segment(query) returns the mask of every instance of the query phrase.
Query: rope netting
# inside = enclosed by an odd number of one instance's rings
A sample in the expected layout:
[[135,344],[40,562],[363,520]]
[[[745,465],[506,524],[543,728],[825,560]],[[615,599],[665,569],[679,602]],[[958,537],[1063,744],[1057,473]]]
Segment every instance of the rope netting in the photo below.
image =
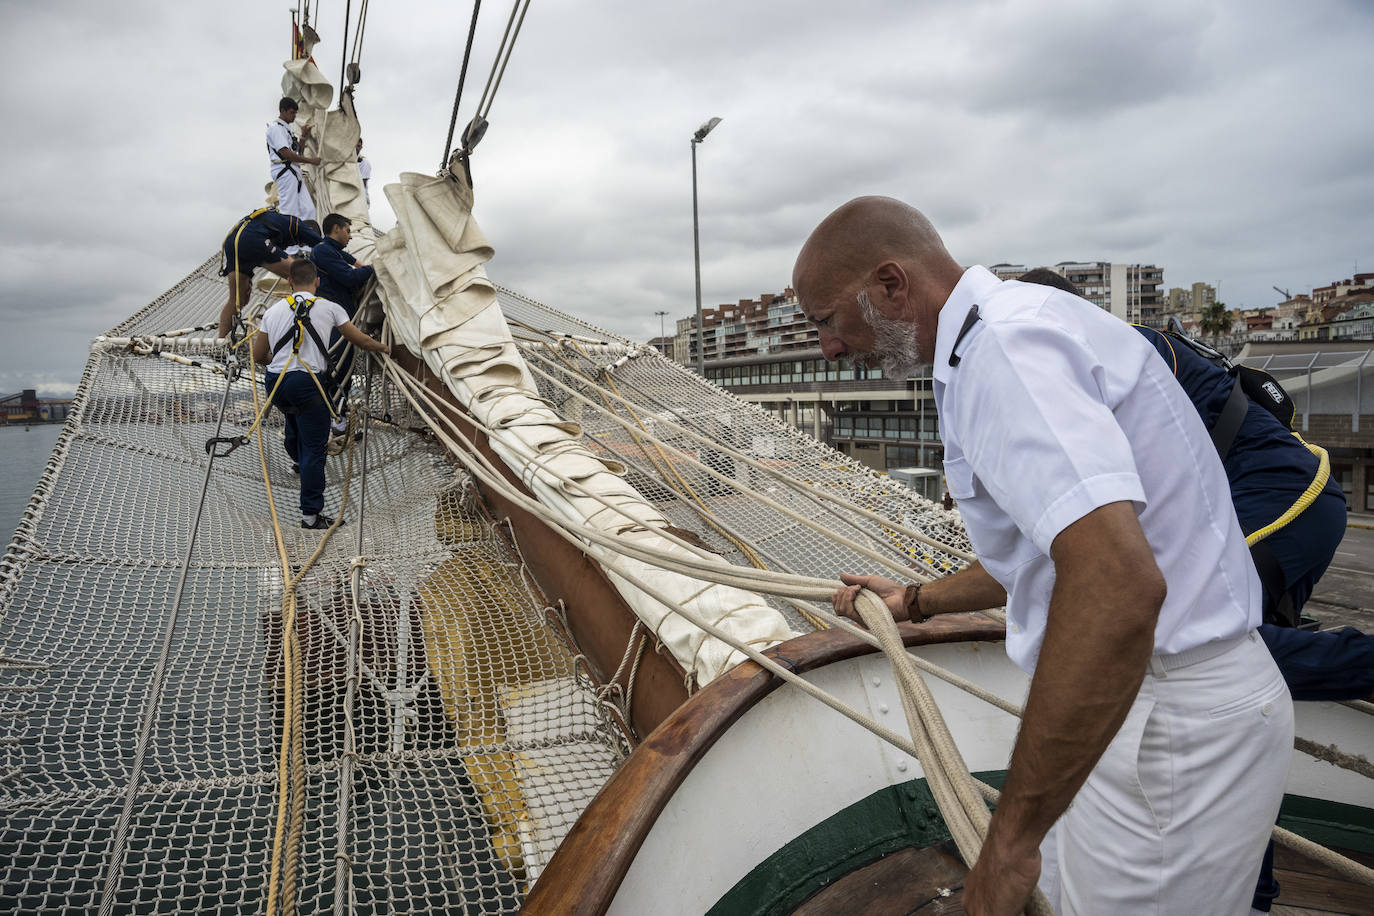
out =
[[[0,895],[15,912],[262,912],[278,815],[279,747],[288,682],[283,666],[283,578],[256,447],[208,457],[224,402],[223,436],[244,431],[254,422],[252,382],[118,347],[94,348],[59,443],[0,566]],[[330,910],[339,891],[349,906],[374,911],[512,912],[573,822],[624,757],[624,742],[570,648],[545,621],[549,598],[539,593],[507,539],[471,501],[467,481],[386,384],[376,384],[356,409],[375,419],[364,438],[327,462],[326,512],[338,510],[347,466],[354,468],[346,526],[337,530],[297,587],[294,628],[304,752],[291,775],[305,788],[290,858],[296,910]],[[227,295],[213,259],[109,335],[151,335],[209,324]],[[293,576],[320,543],[320,533],[294,527],[298,480],[282,447],[282,415],[273,410],[261,429]],[[210,365],[223,365],[224,349],[190,346],[177,351]]]

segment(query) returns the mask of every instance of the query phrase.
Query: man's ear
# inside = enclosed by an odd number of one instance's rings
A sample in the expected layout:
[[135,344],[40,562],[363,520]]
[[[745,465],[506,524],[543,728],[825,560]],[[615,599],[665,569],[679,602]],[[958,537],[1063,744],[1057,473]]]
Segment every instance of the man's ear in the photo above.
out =
[[897,262],[889,260],[881,263],[874,271],[871,298],[873,305],[888,318],[897,319],[905,319],[911,291],[908,277],[904,269]]

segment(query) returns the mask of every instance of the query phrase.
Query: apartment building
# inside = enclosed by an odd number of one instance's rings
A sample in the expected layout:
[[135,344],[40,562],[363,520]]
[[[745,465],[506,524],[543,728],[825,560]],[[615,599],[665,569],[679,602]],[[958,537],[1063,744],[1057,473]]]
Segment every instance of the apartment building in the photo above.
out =
[[[1117,264],[1106,262],[1066,262],[1057,263],[1052,269],[1079,287],[1086,299],[1129,322],[1162,328],[1168,315],[1176,313],[1166,308],[1168,301],[1162,289],[1163,270],[1155,265]],[[1016,279],[1030,268],[1021,264],[999,263],[988,268],[1001,280]],[[1195,289],[1206,284],[1194,284]]]
[[1164,300],[1164,314],[1166,319],[1172,315],[1182,320],[1197,320],[1207,308],[1215,303],[1217,294],[1214,286],[1201,282],[1195,282],[1187,289],[1176,287],[1170,288]]

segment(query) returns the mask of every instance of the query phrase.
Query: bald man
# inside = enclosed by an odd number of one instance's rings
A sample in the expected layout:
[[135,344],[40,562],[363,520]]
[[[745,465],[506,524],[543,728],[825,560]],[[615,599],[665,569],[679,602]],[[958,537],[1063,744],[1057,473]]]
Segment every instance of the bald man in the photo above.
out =
[[898,378],[931,363],[949,491],[957,501],[979,560],[953,576],[913,589],[879,576],[848,576],[833,600],[837,611],[852,617],[858,589],[871,588],[899,620],[1006,605],[1008,655],[1033,676],[1004,789],[980,858],[968,875],[963,902],[973,916],[1020,913],[1038,880],[1060,914],[1247,914],[1263,847],[1278,809],[1293,742],[1292,705],[1285,683],[1257,634],[1263,594],[1230,501],[1225,472],[1199,416],[1151,346],[1126,323],[1059,289],[1001,282],[984,267],[960,268],[922,213],[894,199],[870,197],[847,202],[818,225],[798,255],[792,283],[829,359],[876,360]]

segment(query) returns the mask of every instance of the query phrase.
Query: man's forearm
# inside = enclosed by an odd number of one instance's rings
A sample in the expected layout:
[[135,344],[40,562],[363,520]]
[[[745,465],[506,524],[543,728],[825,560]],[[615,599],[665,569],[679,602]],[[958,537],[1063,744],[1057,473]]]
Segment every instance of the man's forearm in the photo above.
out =
[[926,584],[920,589],[919,600],[921,613],[926,616],[945,613],[985,610],[1002,606],[1006,604],[1006,591],[975,559],[965,568],[953,574]]

